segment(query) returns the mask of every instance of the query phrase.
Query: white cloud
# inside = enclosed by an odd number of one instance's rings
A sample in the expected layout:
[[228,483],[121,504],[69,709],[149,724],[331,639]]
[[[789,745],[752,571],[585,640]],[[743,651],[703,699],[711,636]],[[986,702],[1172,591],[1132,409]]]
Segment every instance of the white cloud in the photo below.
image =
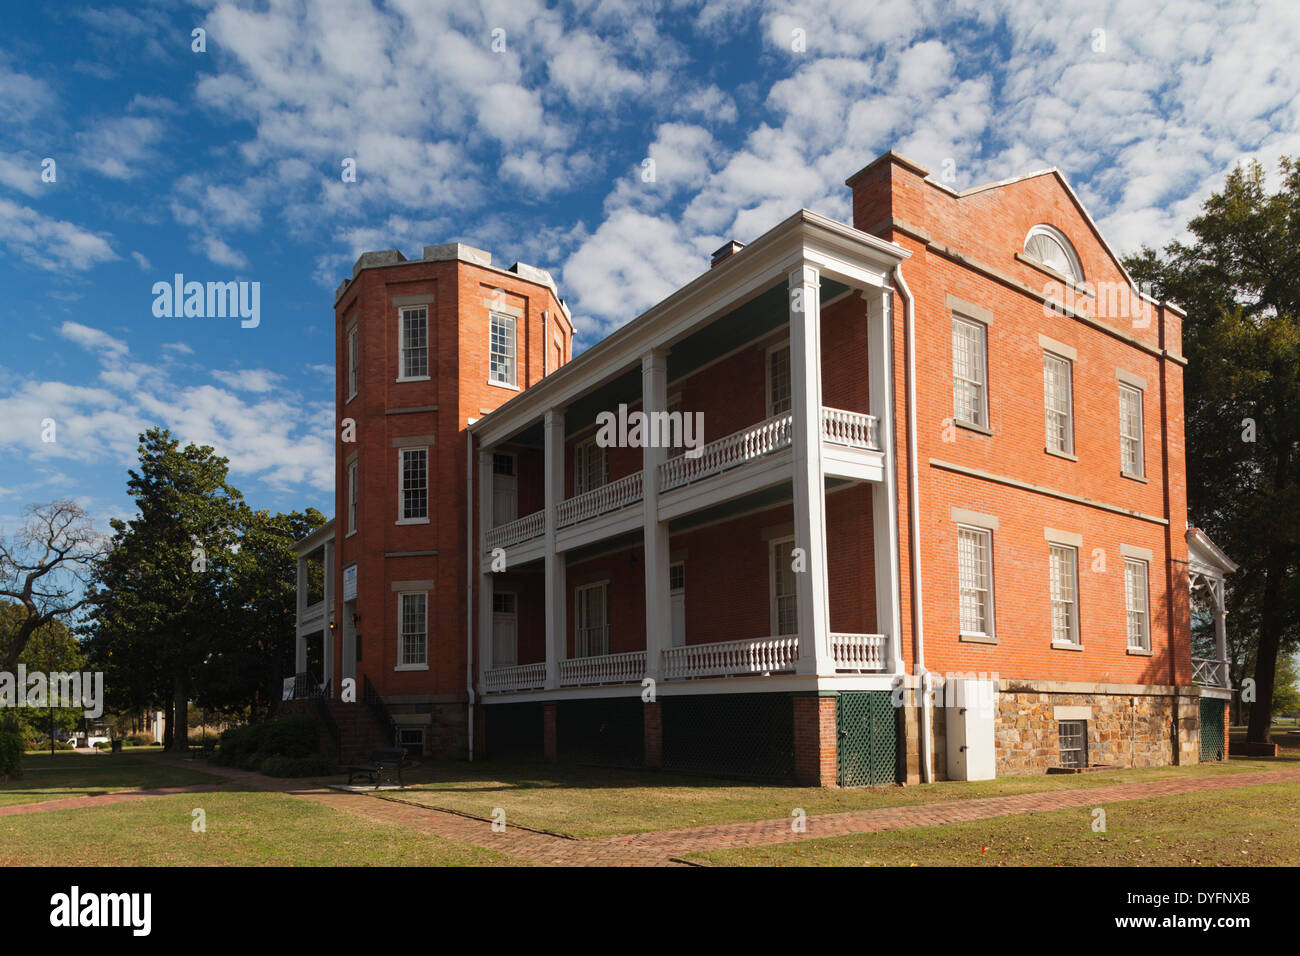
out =
[[144,172],[144,167],[157,161],[159,155],[156,148],[163,138],[164,124],[156,118],[143,116],[124,116],[100,120],[77,136],[78,147],[76,160],[82,165],[94,170],[105,177],[122,180],[134,178]]
[[0,198],[0,244],[30,264],[51,271],[66,269],[79,271],[91,268],[97,264],[119,258],[105,238],[66,221],[58,220],[4,198]]
[[215,370],[211,373],[213,377],[226,386],[239,391],[258,393],[270,392],[282,378],[281,375],[265,369],[248,369],[227,371]]

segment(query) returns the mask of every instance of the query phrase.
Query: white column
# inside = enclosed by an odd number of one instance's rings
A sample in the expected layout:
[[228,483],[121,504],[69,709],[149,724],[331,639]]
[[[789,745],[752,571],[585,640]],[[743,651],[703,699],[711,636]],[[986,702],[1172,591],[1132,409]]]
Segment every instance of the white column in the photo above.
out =
[[566,632],[566,556],[556,551],[557,507],[564,498],[565,460],[565,430],[563,409],[548,409],[544,415],[545,584],[545,618],[546,688],[559,687],[559,663],[565,656]]
[[333,610],[334,588],[333,584],[334,556],[334,541],[326,541],[323,546],[322,556],[323,572],[323,608],[322,612],[323,630],[323,681],[329,684],[331,696],[339,696],[339,686],[335,680],[334,661],[334,631],[330,626],[333,621]]
[[877,418],[877,432],[884,459],[884,480],[872,486],[875,587],[878,631],[886,636],[889,650],[888,672],[902,674],[900,572],[897,504],[898,500],[897,467],[894,436],[894,399],[891,289],[885,288],[864,293],[868,315],[869,413]]
[[[667,449],[660,443],[649,440],[654,433],[650,424],[655,419],[647,418],[646,442],[643,446],[643,512],[645,588],[646,667],[645,676],[657,681],[660,676],[662,650],[671,644],[671,601],[669,581],[670,554],[668,524],[659,519],[658,505],[659,489],[659,466],[667,459]],[[667,352],[662,350],[653,350],[642,356],[643,399],[642,408],[647,416],[667,411]]]
[[1221,686],[1228,686],[1226,635],[1226,598],[1223,580],[1211,581],[1213,604],[1212,612],[1214,620],[1218,665],[1216,669],[1219,680]]
[[[826,529],[821,432],[821,370],[819,271],[806,263],[789,274],[790,359],[793,424],[793,483],[795,548],[804,550],[804,571],[795,575],[799,634],[798,673],[834,673],[828,645],[828,590],[826,574]],[[788,554],[782,560],[792,560]]]
[[295,628],[296,638],[295,661],[295,674],[301,673],[306,670],[306,640],[301,629],[306,607],[308,582],[307,573],[307,563],[304,555],[299,555],[297,559],[297,585],[296,596],[297,618]]
[[[493,571],[480,572],[478,621],[479,627],[479,664],[478,669],[480,688],[486,688],[485,672],[492,666],[492,628],[494,588]],[[493,503],[493,458],[491,450],[479,449],[479,500],[478,505],[479,527],[479,546],[480,566],[483,561],[491,562],[491,553],[486,549],[485,532],[492,527]]]

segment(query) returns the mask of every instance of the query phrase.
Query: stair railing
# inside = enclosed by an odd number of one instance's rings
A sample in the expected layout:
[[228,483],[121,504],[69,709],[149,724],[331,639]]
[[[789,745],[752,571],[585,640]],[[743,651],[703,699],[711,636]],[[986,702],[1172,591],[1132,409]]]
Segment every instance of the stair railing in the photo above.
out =
[[371,683],[367,675],[363,675],[363,700],[381,726],[388,730],[388,738],[394,747],[398,745],[397,726],[381,696]]

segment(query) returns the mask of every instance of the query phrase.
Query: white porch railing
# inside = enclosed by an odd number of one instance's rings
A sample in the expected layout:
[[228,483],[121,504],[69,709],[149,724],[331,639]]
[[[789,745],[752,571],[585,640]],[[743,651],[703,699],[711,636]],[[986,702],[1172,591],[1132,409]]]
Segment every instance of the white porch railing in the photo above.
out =
[[556,517],[557,527],[565,527],[630,505],[643,500],[642,471],[638,470],[632,474],[561,502],[557,506]]
[[876,416],[823,406],[822,411],[822,437],[824,441],[864,449],[879,450],[878,422]]
[[671,459],[659,467],[660,490],[667,491],[719,473],[789,446],[793,440],[792,413],[783,413],[705,445],[698,457],[692,458],[684,454]]
[[877,634],[855,634],[833,633],[829,636],[833,660],[837,671],[883,671],[886,666],[886,636]]
[[485,674],[486,689],[488,693],[538,689],[545,687],[547,666],[545,662],[488,669]]
[[639,682],[644,678],[646,669],[646,651],[640,651],[567,659],[560,662],[560,674],[559,681],[561,686]]
[[766,675],[774,672],[792,670],[798,657],[798,637],[793,635],[745,640],[683,646],[665,649],[662,653],[664,679],[671,679],[758,674]]
[[1192,658],[1193,668],[1193,683],[1202,686],[1225,688],[1229,686],[1227,662],[1212,659]]
[[509,547],[524,541],[542,536],[545,532],[545,511],[542,510],[488,530],[486,534],[485,542],[488,549]]

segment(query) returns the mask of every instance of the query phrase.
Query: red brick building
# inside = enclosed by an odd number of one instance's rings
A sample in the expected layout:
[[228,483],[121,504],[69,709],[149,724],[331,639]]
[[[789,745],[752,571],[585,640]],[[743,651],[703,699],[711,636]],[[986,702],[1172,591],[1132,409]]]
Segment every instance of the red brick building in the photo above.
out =
[[[890,152],[851,177],[853,227],[801,210],[748,245],[727,244],[707,272],[569,362],[572,327],[547,275],[527,267],[493,270],[481,252],[460,247],[408,264],[396,253],[366,254],[338,294],[339,420],[356,420],[356,441],[339,443],[338,524],[301,544],[326,562],[317,606],[305,560],[300,671],[312,664],[310,629],[321,632],[320,679],[368,681],[409,744],[440,754],[521,754],[844,785],[957,778],[1095,765],[1147,765],[1221,758],[1225,685],[1222,578],[1234,565],[1186,521],[1180,310],[1141,294],[1055,169],[959,193],[929,179],[925,170]],[[1209,592],[1220,642],[1216,659],[1192,660],[1191,585]],[[429,308],[428,378],[402,374],[410,314]],[[425,488],[428,519],[412,521],[409,504]],[[327,607],[343,639],[331,641]]]

